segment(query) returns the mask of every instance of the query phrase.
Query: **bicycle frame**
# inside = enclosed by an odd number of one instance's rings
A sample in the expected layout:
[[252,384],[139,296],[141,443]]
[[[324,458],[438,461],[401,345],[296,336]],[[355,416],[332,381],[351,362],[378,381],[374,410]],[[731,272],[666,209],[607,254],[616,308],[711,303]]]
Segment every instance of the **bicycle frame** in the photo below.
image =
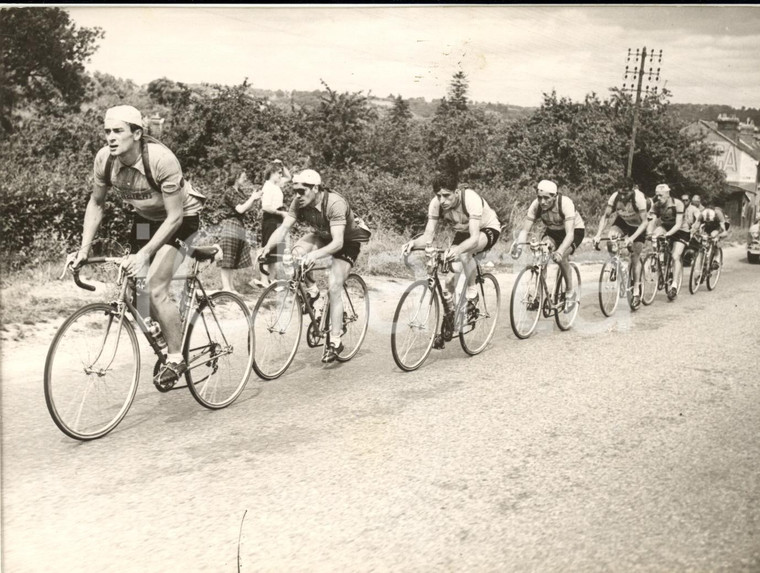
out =
[[[538,279],[541,292],[541,301],[549,301],[548,307],[545,303],[542,306],[542,313],[545,318],[551,317],[553,312],[555,313],[561,310],[564,304],[557,301],[553,292],[549,289],[547,281],[548,271],[548,265],[551,260],[551,250],[549,244],[544,242],[525,242],[517,245],[527,245],[531,250],[534,260],[532,265],[530,265],[534,272],[538,274]],[[556,292],[556,283],[561,280],[562,273],[558,267],[554,291]]]
[[[120,266],[117,283],[120,287],[119,294],[116,299],[110,303],[114,310],[114,316],[119,316],[118,333],[123,326],[125,317],[128,312],[157,356],[159,364],[164,364],[167,359],[167,355],[158,344],[157,340],[150,332],[146,322],[146,318],[140,312],[136,305],[132,303],[130,294],[134,294],[135,299],[139,296],[148,294],[137,284],[145,278],[126,277],[124,270]],[[184,348],[190,327],[189,314],[190,308],[197,308],[203,303],[207,304],[214,318],[218,322],[213,303],[208,297],[198,278],[198,268],[201,261],[194,258],[192,272],[185,275],[173,276],[172,281],[185,281],[185,287],[180,298],[180,315],[182,331],[181,347]],[[97,257],[86,261],[82,264],[95,264],[111,262],[120,263],[123,259],[119,257]],[[205,364],[204,352],[190,361],[186,366],[188,371]],[[74,280],[77,286],[86,290],[95,290],[92,286],[82,282],[77,268],[74,272]],[[230,353],[229,344],[223,331],[220,331],[226,347],[214,357],[220,357]],[[110,328],[104,335],[102,348],[104,348],[109,334]],[[118,350],[118,345],[115,345],[109,365]],[[184,388],[186,386],[176,386],[172,389]],[[201,291],[200,297],[197,290]]]
[[[428,284],[430,289],[436,291],[441,301],[443,301],[444,288],[440,278],[439,273],[447,274],[454,271],[452,263],[443,259],[443,255],[447,249],[435,248],[433,249],[413,249],[416,251],[425,251],[427,259],[426,268],[428,271]],[[453,329],[452,339],[458,336],[466,325],[464,321],[466,320],[466,286],[467,282],[465,277],[465,288],[463,288],[456,302],[454,310],[455,318]],[[475,264],[475,284],[483,285],[482,271],[478,258],[479,254],[472,257]],[[439,328],[438,335],[442,337],[443,331],[443,322]],[[460,275],[465,274],[464,264]]]

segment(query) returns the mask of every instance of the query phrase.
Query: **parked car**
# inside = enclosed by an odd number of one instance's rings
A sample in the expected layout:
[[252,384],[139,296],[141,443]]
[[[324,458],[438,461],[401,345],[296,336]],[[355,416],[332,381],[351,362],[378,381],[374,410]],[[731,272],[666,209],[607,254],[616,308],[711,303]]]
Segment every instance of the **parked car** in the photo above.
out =
[[755,264],[760,262],[760,220],[758,220],[749,228],[747,240],[747,254],[748,262]]

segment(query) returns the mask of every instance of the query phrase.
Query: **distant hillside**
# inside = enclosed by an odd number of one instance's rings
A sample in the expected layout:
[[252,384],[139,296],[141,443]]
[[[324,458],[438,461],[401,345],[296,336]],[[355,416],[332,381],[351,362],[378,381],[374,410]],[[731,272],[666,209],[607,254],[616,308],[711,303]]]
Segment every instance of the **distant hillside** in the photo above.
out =
[[737,116],[741,122],[745,122],[748,117],[757,125],[760,126],[760,109],[743,107],[739,109],[727,105],[711,104],[671,104],[669,108],[686,123],[691,123],[698,120],[716,121],[720,114],[725,114]]
[[[319,90],[309,91],[297,91],[269,90],[250,88],[250,92],[253,96],[267,99],[275,105],[286,107],[293,105],[298,108],[311,108],[319,105],[320,98],[327,93]],[[537,108],[487,102],[473,102],[472,106],[476,109],[482,109],[486,114],[498,116],[511,121],[530,115]],[[426,119],[433,117],[441,99],[435,99],[428,101],[422,97],[418,98],[403,98],[408,102],[410,110],[415,118]],[[394,94],[390,94],[386,97],[379,97],[370,95],[370,103],[382,110],[389,110],[393,105]]]

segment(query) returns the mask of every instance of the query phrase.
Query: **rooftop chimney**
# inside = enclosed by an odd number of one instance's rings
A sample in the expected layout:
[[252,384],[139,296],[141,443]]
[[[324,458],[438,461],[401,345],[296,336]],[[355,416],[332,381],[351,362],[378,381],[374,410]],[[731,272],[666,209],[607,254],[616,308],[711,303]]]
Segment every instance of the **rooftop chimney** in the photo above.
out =
[[735,116],[731,116],[720,114],[717,120],[717,130],[733,141],[738,143],[739,137],[739,130],[740,120]]

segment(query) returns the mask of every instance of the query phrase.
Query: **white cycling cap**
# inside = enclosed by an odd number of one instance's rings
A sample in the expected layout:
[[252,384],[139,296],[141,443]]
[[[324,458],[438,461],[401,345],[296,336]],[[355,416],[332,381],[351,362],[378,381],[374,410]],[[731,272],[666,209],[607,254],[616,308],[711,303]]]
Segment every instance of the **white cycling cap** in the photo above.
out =
[[293,177],[293,183],[296,184],[317,185],[321,185],[321,178],[318,172],[314,170],[310,169],[305,169]]
[[543,180],[539,182],[537,188],[537,192],[543,192],[548,193],[552,195],[556,195],[558,191],[557,186],[555,183],[549,180]]
[[656,187],[655,192],[665,192],[665,191],[669,192],[671,191],[670,187],[666,184],[662,183],[664,184],[658,184]]
[[109,108],[106,112],[104,120],[117,120],[136,125],[140,127],[144,127],[143,120],[141,112],[134,107],[127,105],[120,105]]

